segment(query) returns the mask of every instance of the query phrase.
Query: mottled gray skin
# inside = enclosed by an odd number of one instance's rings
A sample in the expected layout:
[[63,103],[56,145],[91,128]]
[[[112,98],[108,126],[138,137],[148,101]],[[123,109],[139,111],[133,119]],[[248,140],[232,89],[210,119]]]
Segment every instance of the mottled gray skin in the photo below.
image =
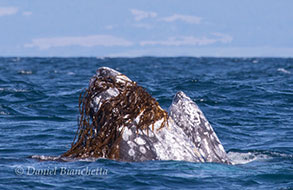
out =
[[[119,146],[120,161],[132,161],[161,160],[181,160],[195,162],[213,162],[230,164],[230,162],[223,147],[213,129],[197,105],[188,97],[182,92],[178,92],[175,96],[171,105],[168,111],[169,112],[168,125],[158,131],[162,120],[155,122],[155,130],[151,131],[151,126],[149,126],[149,134],[145,131],[139,131],[137,134],[135,123],[131,126],[121,126],[120,129],[123,130],[122,137]],[[124,75],[112,69],[105,67],[100,67],[97,72],[97,76],[111,76],[115,78],[117,82],[125,83],[131,80]],[[112,97],[117,96],[120,92],[116,89],[109,89],[107,91],[97,95],[93,98],[92,107],[96,111],[100,108],[101,102]],[[136,119],[136,124],[139,120],[140,116],[138,115]]]
[[169,109],[169,115],[174,121],[177,126],[180,127],[189,138],[192,143],[194,143],[196,151],[201,155],[199,157],[201,161],[208,162],[231,163],[230,162],[222,145],[212,127],[207,120],[202,112],[196,104],[188,97],[184,93],[180,91],[176,95],[173,100],[172,104]]

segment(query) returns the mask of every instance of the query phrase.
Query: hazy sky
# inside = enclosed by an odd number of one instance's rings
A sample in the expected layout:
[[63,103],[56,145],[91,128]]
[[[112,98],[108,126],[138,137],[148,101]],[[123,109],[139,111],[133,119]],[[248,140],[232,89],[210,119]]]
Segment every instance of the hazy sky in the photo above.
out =
[[236,56],[265,56],[274,57],[278,56],[293,57],[293,0],[155,0],[44,0],[0,0],[0,56],[125,56],[129,57],[140,56]]

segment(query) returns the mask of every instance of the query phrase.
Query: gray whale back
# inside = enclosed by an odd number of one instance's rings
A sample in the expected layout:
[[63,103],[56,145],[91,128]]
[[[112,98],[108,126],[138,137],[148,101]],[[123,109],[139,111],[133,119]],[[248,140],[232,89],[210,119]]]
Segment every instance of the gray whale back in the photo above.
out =
[[212,127],[202,112],[196,104],[187,96],[181,91],[175,95],[172,104],[169,109],[169,115],[174,121],[177,126],[181,128],[189,139],[194,145],[194,151],[201,162],[215,162],[230,163],[230,162],[222,145]]
[[213,162],[231,164],[222,145],[212,127],[207,120],[202,112],[194,102],[182,92],[177,92],[169,109],[169,117],[168,122],[169,126],[160,130],[155,132],[151,131],[147,134],[143,132],[136,133],[135,128],[128,129],[122,134],[123,139],[120,145],[120,160],[125,161],[165,160],[181,160],[195,162]]
[[[214,162],[231,164],[223,147],[213,129],[198,106],[187,96],[182,92],[178,92],[175,96],[171,105],[168,111],[169,116],[166,123],[161,119],[148,126],[148,130],[138,130],[137,127],[143,117],[144,111],[136,115],[134,121],[126,126],[119,126],[121,137],[119,142],[114,148],[118,148],[119,156],[114,159],[124,161],[168,160],[181,160],[195,162]],[[98,93],[93,96],[90,104],[93,112],[98,112],[104,102],[111,101],[111,99],[116,97],[123,92],[113,86],[102,92]],[[116,84],[123,86],[132,85],[131,80],[124,75],[110,68],[102,67],[97,70],[97,74],[93,77],[104,78],[110,78]],[[92,78],[89,85],[89,88],[93,86],[94,81]],[[86,154],[81,156],[82,158],[86,157],[90,157],[91,154]],[[103,157],[107,158],[103,153]],[[158,104],[159,109],[161,109]]]

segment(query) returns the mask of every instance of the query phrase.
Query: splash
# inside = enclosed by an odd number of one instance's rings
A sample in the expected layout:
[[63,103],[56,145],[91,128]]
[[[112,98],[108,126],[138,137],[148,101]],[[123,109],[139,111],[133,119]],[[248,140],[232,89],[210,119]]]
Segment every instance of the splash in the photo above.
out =
[[245,152],[247,153],[241,152],[228,152],[227,155],[228,157],[231,161],[233,165],[242,164],[247,164],[254,161],[258,161],[263,160],[270,159],[271,157],[265,154],[260,153],[256,152]]
[[38,155],[35,155],[31,156],[31,158],[41,161],[53,161],[66,162],[77,161],[94,162],[98,160],[100,158],[92,158],[78,159],[67,157],[58,156],[54,156]]

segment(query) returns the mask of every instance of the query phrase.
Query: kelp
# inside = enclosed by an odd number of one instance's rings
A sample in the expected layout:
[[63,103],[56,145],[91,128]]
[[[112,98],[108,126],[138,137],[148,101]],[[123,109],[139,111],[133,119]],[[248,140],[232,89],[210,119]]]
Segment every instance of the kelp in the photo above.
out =
[[[80,94],[79,103],[79,109],[80,115],[78,121],[78,129],[70,149],[61,156],[68,157],[81,158],[96,157],[100,157],[112,159],[119,159],[119,144],[125,127],[136,127],[136,131],[145,130],[149,133],[149,126],[152,126],[151,130],[155,132],[154,129],[154,123],[162,119],[164,120],[158,130],[167,125],[168,115],[159,105],[157,101],[143,88],[134,82],[126,81],[122,82],[116,79],[118,77],[100,76],[98,75],[93,78],[88,89]],[[100,105],[94,105],[94,98],[109,90],[110,88],[117,89],[119,94],[108,99],[102,98],[101,99]]]

